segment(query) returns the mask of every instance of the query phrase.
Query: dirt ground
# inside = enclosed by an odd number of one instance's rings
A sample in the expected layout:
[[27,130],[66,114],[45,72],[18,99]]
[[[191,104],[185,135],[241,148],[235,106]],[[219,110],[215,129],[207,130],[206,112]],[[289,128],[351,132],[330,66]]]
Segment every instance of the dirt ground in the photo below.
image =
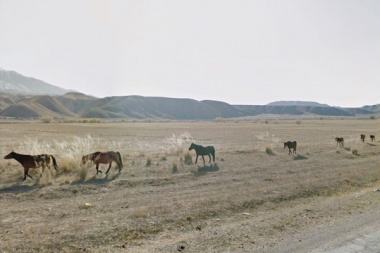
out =
[[[302,119],[298,121],[285,119],[265,121],[233,121],[222,123],[209,122],[75,123],[68,124],[31,122],[0,124],[1,143],[0,152],[0,239],[2,252],[179,252],[234,252],[323,252],[358,236],[380,229],[379,223],[380,187],[380,124],[378,120],[360,119]],[[23,168],[15,161],[2,158],[11,151],[27,154],[48,153],[57,158],[59,172],[47,170],[40,178],[41,168],[29,173],[34,177],[23,182]],[[119,174],[114,163],[108,176],[104,175],[107,165],[101,165],[103,173],[96,175],[95,165],[81,165],[81,155],[97,151],[113,150],[121,152],[124,166]],[[195,164],[195,152],[191,150],[192,164],[186,158],[191,141],[201,145],[213,145],[216,150],[216,162],[203,164],[202,158]],[[297,154],[289,155],[282,142],[297,140]],[[334,137],[345,137],[344,147],[337,147]],[[379,139],[372,142],[368,137],[374,133]],[[359,140],[362,133],[367,136],[364,143]]]

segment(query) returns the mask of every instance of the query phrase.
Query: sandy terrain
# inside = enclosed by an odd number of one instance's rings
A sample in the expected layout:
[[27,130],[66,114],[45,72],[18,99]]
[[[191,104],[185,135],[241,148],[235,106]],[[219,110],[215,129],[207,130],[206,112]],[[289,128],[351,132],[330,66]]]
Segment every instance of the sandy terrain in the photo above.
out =
[[[177,246],[184,246],[183,252],[346,252],[348,246],[362,247],[364,238],[378,238],[380,211],[380,192],[373,190],[380,187],[380,141],[369,141],[369,134],[380,136],[379,120],[321,120],[303,119],[299,121],[280,119],[265,124],[264,120],[234,123],[197,122],[65,124],[52,123],[0,124],[1,139],[0,186],[0,236],[2,252],[178,252]],[[12,150],[22,153],[49,153],[56,157],[60,169],[58,173],[46,171],[41,178],[39,169],[30,173],[34,178],[22,182],[23,169],[16,161],[2,158]],[[115,150],[122,154],[124,166],[120,174],[113,168],[107,177],[103,174],[96,175],[95,166],[80,164],[82,154],[98,151]],[[185,160],[191,141],[203,145],[215,145],[217,162],[204,166],[201,158],[194,164],[195,152],[191,150],[193,164],[186,164]],[[288,155],[288,150],[283,148],[283,141],[298,141],[297,155]],[[335,136],[345,137],[345,148],[336,147]],[[360,142],[360,133],[367,134],[366,142]],[[377,252],[376,244],[366,252]],[[108,167],[102,165],[103,172]]]

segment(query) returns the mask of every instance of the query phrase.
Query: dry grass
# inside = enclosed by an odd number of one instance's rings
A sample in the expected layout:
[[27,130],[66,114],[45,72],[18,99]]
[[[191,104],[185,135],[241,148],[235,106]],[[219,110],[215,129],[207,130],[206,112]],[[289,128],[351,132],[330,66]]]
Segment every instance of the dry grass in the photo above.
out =
[[188,151],[184,156],[184,163],[188,165],[190,165],[194,162],[192,162],[192,157],[190,153]]
[[[263,252],[263,247],[281,239],[286,240],[309,227],[322,226],[332,214],[338,220],[346,212],[365,208],[358,202],[353,203],[352,199],[336,204],[342,197],[367,187],[378,186],[380,175],[378,171],[380,144],[368,145],[360,143],[358,132],[379,132],[379,127],[374,120],[316,120],[303,119],[302,128],[294,126],[294,119],[271,125],[259,124],[248,124],[243,121],[238,124],[216,124],[212,122],[145,123],[79,124],[3,124],[1,130],[1,157],[13,150],[23,153],[50,153],[56,157],[59,167],[59,172],[45,170],[43,177],[39,179],[40,170],[34,171],[33,178],[22,182],[22,168],[16,161],[0,161],[0,213],[2,220],[0,233],[3,252],[81,252],[84,248],[92,252],[175,252],[177,245],[184,245],[189,252],[233,252],[241,250],[237,247],[244,243],[247,252]],[[124,167],[119,175],[117,170],[111,169],[108,176],[101,174],[97,175],[93,164],[81,165],[81,156],[99,150],[117,150],[123,155]],[[186,151],[195,137],[195,143],[215,146],[217,163],[208,164],[208,156],[204,167],[201,157],[196,165],[179,163],[180,158],[186,163],[186,157],[192,154]],[[298,155],[289,156],[281,141],[298,140]],[[336,154],[336,144],[331,139],[337,133],[345,138],[345,146],[350,150],[342,149]],[[305,218],[310,213],[312,203],[318,203],[319,219]],[[161,162],[156,166],[146,167],[148,157]],[[354,156],[350,153],[356,148],[361,156]],[[91,208],[81,208],[87,203],[91,203]],[[109,165],[101,165],[104,173]],[[265,155],[273,151],[273,156]],[[372,199],[371,203],[380,200]]]
[[152,162],[152,158],[151,157],[147,157],[146,164],[146,166],[151,166]]

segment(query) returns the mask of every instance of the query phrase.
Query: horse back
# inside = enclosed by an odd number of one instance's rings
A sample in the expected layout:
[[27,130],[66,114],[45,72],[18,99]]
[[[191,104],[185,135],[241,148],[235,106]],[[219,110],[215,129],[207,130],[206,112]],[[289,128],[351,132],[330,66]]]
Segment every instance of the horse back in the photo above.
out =
[[196,147],[195,150],[198,156],[199,155],[207,155],[211,153],[215,152],[215,150],[213,146],[206,146],[204,147],[199,145],[199,146]]
[[[24,167],[33,168],[37,168],[41,166],[41,165],[45,165],[45,156],[47,155],[38,155],[34,156],[30,155],[20,155],[16,158],[15,159]],[[49,160],[50,162],[50,159]]]

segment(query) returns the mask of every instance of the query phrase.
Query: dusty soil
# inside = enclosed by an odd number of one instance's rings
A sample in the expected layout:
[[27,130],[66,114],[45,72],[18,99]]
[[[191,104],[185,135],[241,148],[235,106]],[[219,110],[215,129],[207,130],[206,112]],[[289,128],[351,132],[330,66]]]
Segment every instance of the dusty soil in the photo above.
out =
[[[178,246],[184,246],[183,252],[320,252],[337,247],[357,237],[380,229],[379,222],[380,192],[372,191],[380,186],[380,142],[360,141],[360,133],[379,135],[380,125],[378,120],[318,120],[304,119],[298,124],[293,120],[282,119],[268,123],[260,122],[219,123],[202,122],[64,124],[52,123],[0,124],[1,137],[0,188],[1,248],[3,252],[178,252]],[[59,173],[47,171],[40,177],[41,169],[35,170],[31,175],[35,178],[22,182],[23,168],[15,161],[2,159],[12,149],[21,153],[46,152],[54,155],[60,167]],[[96,175],[94,166],[89,168],[79,164],[85,147],[91,149],[116,150],[122,154],[124,167],[120,173],[114,168],[107,177],[103,174]],[[186,151],[192,140],[199,145],[215,145],[217,160],[204,166],[201,157],[196,166],[194,150],[190,152],[193,164],[185,164]],[[289,155],[282,142],[294,140],[298,141],[297,154]],[[77,151],[68,156],[60,148],[63,144],[78,145]],[[335,136],[345,137],[345,148],[336,147]],[[89,133],[91,142],[88,146],[76,142],[89,142]],[[85,168],[85,180],[79,179]],[[103,172],[108,167],[102,164]]]

